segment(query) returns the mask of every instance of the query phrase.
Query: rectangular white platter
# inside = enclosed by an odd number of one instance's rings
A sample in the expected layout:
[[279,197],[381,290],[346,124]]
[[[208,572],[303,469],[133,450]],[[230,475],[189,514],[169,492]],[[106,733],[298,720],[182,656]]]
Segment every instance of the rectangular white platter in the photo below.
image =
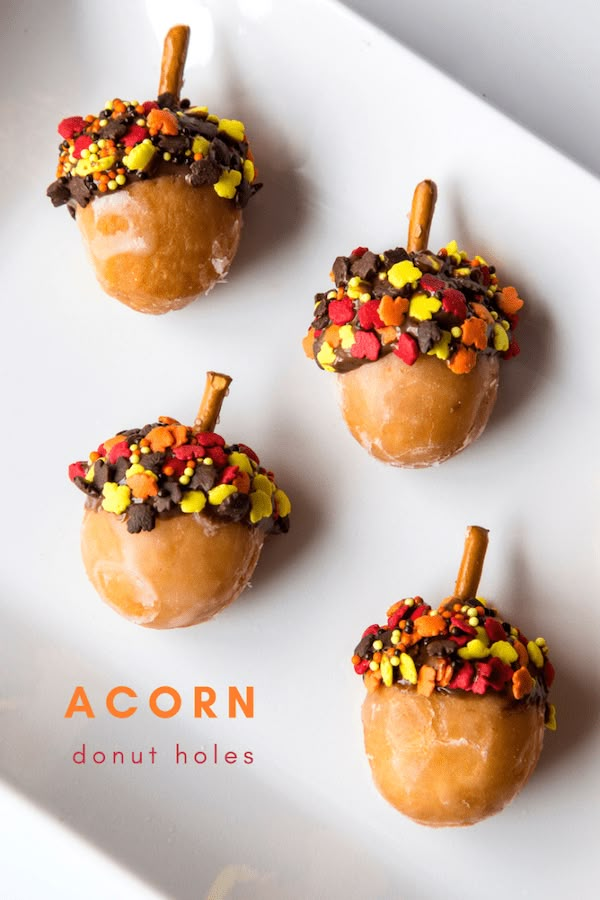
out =
[[[25,826],[13,830],[3,896],[232,898],[264,900],[433,898],[590,897],[598,776],[597,668],[599,523],[597,298],[596,269],[600,183],[353,14],[330,0],[193,2],[17,3],[4,4],[0,56],[6,95],[2,153],[3,349],[0,361],[3,418],[0,469],[3,489],[0,656],[0,759],[5,827],[40,816],[33,834],[57,851],[40,855]],[[418,594],[434,605],[452,590],[466,525],[488,526],[491,540],[480,592],[527,632],[546,636],[558,674],[554,695],[560,721],[527,788],[504,813],[468,830],[427,830],[401,817],[374,791],[362,745],[360,706],[364,690],[349,661],[360,634],[398,598]],[[527,301],[520,328],[521,356],[503,367],[498,405],[484,436],[463,454],[433,470],[399,471],[372,461],[347,433],[337,408],[334,379],[306,360],[299,343],[311,318],[313,293],[327,288],[332,259],[360,244],[379,250],[403,243],[413,186],[427,176],[440,188],[431,244],[437,249],[451,240],[497,264],[501,281],[516,284]],[[95,283],[72,220],[43,197],[55,168],[56,124],[63,116],[95,112],[112,96],[150,100],[155,94],[163,33],[178,20],[193,26],[184,94],[221,115],[245,120],[265,187],[248,208],[240,252],[226,283],[184,310],[161,318],[144,317],[106,297]],[[219,426],[228,440],[251,444],[293,499],[291,533],[269,540],[250,590],[210,624],[166,633],[136,628],[102,605],[85,577],[78,549],[82,499],[67,481],[66,467],[116,431],[166,415],[192,420],[208,369],[228,371],[234,380]],[[89,751],[157,751],[156,765],[74,765],[71,755],[85,742]],[[175,743],[191,753],[202,748],[253,752],[253,765],[174,765]],[[184,697],[180,715],[165,721],[149,713],[146,697],[158,685],[172,685]],[[142,708],[128,720],[108,716],[103,697],[121,683],[136,689]],[[226,719],[227,685],[255,686],[255,718]],[[219,718],[193,719],[193,686],[212,685],[219,694]],[[97,717],[63,717],[75,685],[85,685]],[[84,841],[89,865],[72,866]],[[42,895],[39,865],[49,870]]]

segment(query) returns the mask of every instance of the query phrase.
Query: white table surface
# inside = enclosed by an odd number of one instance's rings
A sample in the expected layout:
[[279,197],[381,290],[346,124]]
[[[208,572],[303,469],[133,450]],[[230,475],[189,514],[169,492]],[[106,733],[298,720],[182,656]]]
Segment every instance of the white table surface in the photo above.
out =
[[598,175],[600,171],[600,115],[596,88],[600,83],[600,54],[596,48],[600,29],[600,2],[594,0],[464,0],[345,0],[346,5],[360,13],[481,97]]

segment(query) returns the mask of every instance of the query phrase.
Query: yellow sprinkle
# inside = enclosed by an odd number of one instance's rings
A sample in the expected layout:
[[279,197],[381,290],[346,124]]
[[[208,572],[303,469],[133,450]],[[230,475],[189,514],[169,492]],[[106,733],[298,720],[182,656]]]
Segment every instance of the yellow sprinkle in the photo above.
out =
[[488,648],[490,644],[490,640],[483,626],[474,626],[476,630],[478,639]]
[[274,497],[280,517],[284,518],[290,514],[291,510],[291,503],[287,495],[283,490],[277,489],[274,494]]
[[388,687],[392,685],[393,681],[393,669],[390,661],[386,654],[381,659],[380,667],[383,683]]
[[248,474],[252,475],[254,471],[249,457],[245,453],[234,451],[228,455],[228,463],[232,466],[238,466],[239,470]]
[[505,664],[510,665],[518,659],[518,654],[514,647],[508,641],[504,641],[497,641],[492,644],[490,649],[491,655],[500,659]]
[[275,486],[271,480],[264,474],[258,474],[254,476],[252,483],[253,490],[264,492],[269,498],[275,490]]
[[342,349],[348,350],[355,344],[355,333],[353,328],[350,324],[342,325],[339,330],[339,335]]
[[181,485],[187,486],[190,482],[190,477],[185,475],[181,475],[178,480]]
[[460,338],[462,334],[462,328],[458,326],[454,326],[451,330],[451,335],[456,338]]
[[498,324],[494,324],[494,347],[497,351],[502,352],[507,350],[509,346],[509,339],[504,328]]
[[549,704],[549,709],[548,720],[545,724],[546,728],[550,730],[555,731],[557,727],[556,713],[556,709],[553,704]]
[[480,255],[476,255],[478,256],[475,256],[474,261],[479,263],[482,266],[488,266],[488,264]]
[[203,459],[203,464],[207,466],[211,466],[213,465],[213,461],[211,457],[207,457]]
[[215,185],[213,185],[215,191],[221,198],[232,199],[235,197],[237,187],[240,183],[242,179],[241,172],[234,170],[228,170],[223,173]]
[[406,285],[416,283],[422,275],[421,270],[414,266],[410,260],[404,260],[393,265],[388,271],[387,276],[389,281],[395,288],[400,289]]
[[206,155],[207,152],[210,146],[210,142],[205,138],[200,136],[195,136],[192,145],[192,152],[195,154],[199,154]]
[[332,366],[335,361],[336,357],[334,349],[328,341],[324,341],[318,353],[316,358],[321,367]]
[[271,498],[262,491],[255,491],[249,494],[249,498],[251,503],[250,520],[252,524],[255,524],[264,518],[268,518],[272,513],[272,507]]
[[111,190],[116,190],[118,186],[117,180],[111,179],[107,184],[108,189]]
[[121,174],[117,175],[115,181],[116,179],[117,184],[121,186],[125,184],[127,179],[126,180],[126,175]]
[[204,106],[195,106],[188,109],[188,114],[193,115],[204,115],[208,113],[208,107]]
[[103,487],[102,493],[104,498],[102,502],[102,507],[105,511],[114,513],[118,515],[122,514],[130,504],[131,491],[129,487],[125,485],[118,485],[110,482],[106,482]]
[[143,465],[139,464],[139,459],[135,462],[126,470],[125,477],[128,478],[134,475],[144,473],[145,470]]
[[479,620],[477,616],[472,616],[468,619],[468,623],[471,627],[475,627],[479,624]]
[[374,641],[372,646],[374,650],[378,651],[379,650],[383,649],[383,644],[381,640],[377,640],[375,641]]
[[92,464],[89,468],[85,476],[85,481],[90,483],[93,481],[94,475],[94,465]]
[[458,650],[458,655],[463,659],[480,659],[485,658],[490,655],[490,651],[480,639],[472,639],[463,647]]
[[141,453],[143,454],[147,454],[151,452],[151,451],[150,447],[146,446],[145,446],[141,448]]
[[391,638],[391,642],[393,646],[397,645],[400,641],[400,631],[396,629],[392,633]]
[[218,122],[219,131],[226,133],[235,140],[241,141],[244,139],[245,129],[244,123],[238,120],[220,119]]
[[157,149],[152,143],[144,141],[140,144],[134,146],[127,155],[123,157],[124,164],[131,170],[141,171],[147,168],[156,154]]
[[434,356],[442,360],[449,358],[451,334],[448,331],[442,330],[442,334],[440,340],[434,344],[432,348],[427,353],[427,355]]
[[166,161],[170,161],[172,157],[170,152],[167,151],[163,153],[163,160]]
[[529,657],[532,663],[538,668],[542,668],[544,665],[544,657],[538,645],[533,641],[529,641],[527,645],[527,649]]
[[373,661],[371,661],[369,665],[370,670],[372,671],[376,671],[379,669],[379,665],[377,662]]
[[398,656],[394,655],[395,656],[390,657],[390,662],[392,666],[399,666],[400,662],[400,660]]
[[194,472],[194,468],[186,467],[183,474],[188,477],[189,477],[193,476]]
[[359,298],[362,304],[368,302],[371,298],[371,294],[367,292],[365,292],[360,294]]
[[181,501],[180,506],[181,510],[185,513],[194,513],[202,511],[206,504],[206,495],[201,491],[188,491]]
[[208,493],[208,499],[210,504],[216,506],[222,503],[230,495],[237,492],[237,488],[233,485],[229,484],[221,484],[211,489]]
[[413,660],[407,653],[400,653],[400,673],[402,678],[412,684],[417,684],[417,674],[415,665]]
[[79,160],[74,170],[75,175],[82,177],[84,177],[92,173],[109,169],[115,164],[115,156],[108,156],[94,162],[83,158]]
[[244,178],[250,183],[254,182],[255,176],[255,167],[252,161],[246,158],[243,165],[243,170]]

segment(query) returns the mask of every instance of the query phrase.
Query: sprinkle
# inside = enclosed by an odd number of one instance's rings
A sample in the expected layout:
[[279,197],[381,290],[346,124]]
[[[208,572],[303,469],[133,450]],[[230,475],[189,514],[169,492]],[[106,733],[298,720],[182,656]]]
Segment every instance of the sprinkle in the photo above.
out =
[[400,654],[400,674],[403,680],[407,681],[412,684],[417,684],[417,672],[413,658],[404,652]]
[[509,339],[503,326],[495,323],[494,328],[494,347],[497,351],[502,352],[509,350]]
[[519,659],[519,656],[513,645],[506,641],[502,640],[493,643],[490,648],[490,652],[492,656],[501,659],[503,663],[510,665]]
[[420,320],[427,320],[431,319],[433,314],[441,308],[442,304],[440,300],[427,294],[420,293],[413,296],[410,302],[409,311],[409,315]]
[[409,307],[409,302],[406,298],[400,297],[394,299],[388,295],[384,295],[379,303],[378,310],[379,317],[384,325],[389,326],[400,326],[402,325]]
[[231,170],[223,172],[218,181],[213,186],[216,193],[223,198],[232,199],[235,197],[237,188],[241,182],[242,178],[241,174],[238,170],[231,169]]
[[351,348],[351,355],[356,358],[361,359],[365,358],[373,361],[379,357],[381,346],[375,334],[371,332],[361,331],[355,332],[355,341]]
[[253,491],[249,495],[251,505],[250,520],[254,525],[263,519],[271,516],[273,511],[271,498],[262,491]]
[[219,131],[224,132],[237,141],[244,141],[245,128],[244,123],[238,120],[220,119],[219,122]]
[[458,655],[463,659],[483,659],[490,655],[490,651],[481,640],[477,639],[469,640],[466,645],[458,650]]
[[206,495],[201,491],[195,491],[193,490],[186,493],[180,503],[181,510],[185,513],[197,513],[202,511],[206,504]]
[[104,498],[102,502],[102,507],[105,511],[114,513],[118,515],[122,514],[130,504],[130,499],[131,495],[130,488],[126,485],[118,485],[110,482],[106,482],[103,487],[102,492]]
[[398,346],[393,352],[398,356],[409,366],[415,363],[419,355],[418,345],[415,339],[410,335],[406,333],[403,333],[398,340]]
[[541,669],[544,665],[544,657],[538,645],[533,641],[529,641],[527,644],[527,650],[529,658],[536,668]]
[[400,289],[409,284],[414,284],[424,274],[409,260],[404,260],[394,264],[388,271],[387,276],[390,283],[396,288]]
[[427,355],[436,357],[442,360],[447,360],[450,354],[450,349],[451,337],[450,333],[446,331],[442,331],[440,338],[427,353]]

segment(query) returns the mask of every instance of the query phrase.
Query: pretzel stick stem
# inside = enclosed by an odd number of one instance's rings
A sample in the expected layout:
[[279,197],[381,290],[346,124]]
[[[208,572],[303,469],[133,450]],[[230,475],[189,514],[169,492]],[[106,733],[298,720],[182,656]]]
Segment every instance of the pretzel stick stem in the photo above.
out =
[[159,96],[164,93],[171,93],[178,101],[183,83],[183,76],[189,42],[190,28],[184,25],[176,25],[169,30],[164,41],[160,75],[158,92]]
[[456,581],[453,600],[470,601],[476,597],[478,587],[482,571],[488,543],[488,530],[479,526],[468,526],[462,558]]
[[207,372],[205,389],[192,430],[194,434],[201,432],[213,432],[217,423],[222,405],[232,379],[229,375],[213,372]]
[[408,231],[407,251],[412,252],[418,252],[427,249],[430,229],[437,197],[437,188],[434,182],[430,180],[424,180],[418,184],[414,192]]

